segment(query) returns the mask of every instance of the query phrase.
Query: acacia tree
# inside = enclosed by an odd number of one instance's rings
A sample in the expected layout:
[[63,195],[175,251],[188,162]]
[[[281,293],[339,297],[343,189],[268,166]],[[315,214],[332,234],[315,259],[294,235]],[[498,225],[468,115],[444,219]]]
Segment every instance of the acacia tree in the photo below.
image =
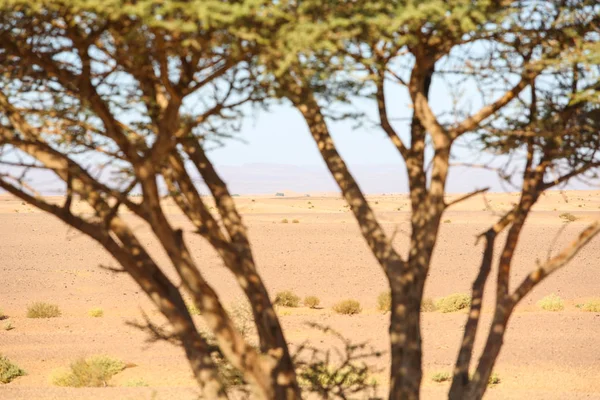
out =
[[[227,398],[226,387],[213,359],[213,348],[191,319],[183,298],[185,292],[202,313],[203,319],[215,338],[220,353],[236,368],[262,398],[298,398],[299,392],[291,357],[278,319],[255,264],[246,228],[227,188],[204,152],[209,136],[231,132],[239,122],[237,107],[263,97],[247,67],[248,44],[231,34],[247,14],[220,1],[199,3],[196,16],[184,15],[183,4],[144,2],[49,2],[4,1],[0,14],[0,152],[0,160],[5,166],[0,181],[1,188],[84,233],[104,247],[145,292],[171,324],[172,332],[166,333],[152,326],[155,334],[180,341],[204,395],[210,398]],[[191,253],[183,231],[173,226],[164,213],[163,183],[169,195],[201,235],[213,246],[244,292],[252,309],[260,348],[255,348],[238,330]],[[126,209],[147,224],[168,256],[181,282],[170,281],[161,266],[146,250],[122,214]],[[49,171],[63,183],[66,193],[61,203],[53,202],[28,185],[28,173],[38,169]],[[212,214],[191,178],[198,174],[208,187],[216,205],[217,214]],[[91,208],[92,214],[73,208],[73,199],[80,199]],[[130,197],[133,190],[141,190],[141,197]]]
[[[391,344],[390,399],[418,399],[422,380],[420,310],[423,292],[444,211],[460,200],[445,202],[446,181],[451,164],[451,152],[456,143],[467,139],[496,154],[509,154],[522,161],[519,203],[482,236],[486,242],[480,271],[473,284],[472,303],[454,373],[450,398],[481,398],[501,347],[508,320],[517,303],[540,281],[571,259],[600,229],[598,222],[591,225],[567,248],[535,269],[513,292],[509,290],[511,263],[527,216],[543,191],[594,171],[600,166],[598,155],[598,80],[597,55],[598,5],[591,1],[514,2],[462,1],[449,2],[432,0],[425,2],[323,2],[313,1],[289,4],[291,15],[301,15],[296,24],[284,25],[263,60],[274,76],[274,92],[290,101],[302,115],[322,157],[355,216],[365,240],[384,271],[391,289],[390,340]],[[405,257],[394,247],[332,141],[328,117],[332,98],[346,104],[363,95],[373,99],[379,120],[377,125],[386,133],[406,164],[410,194],[412,231]],[[485,95],[478,111],[449,108],[454,118],[433,111],[429,101],[432,83],[449,76],[465,77]],[[468,376],[480,315],[484,287],[492,265],[495,238],[505,229],[509,230],[499,259],[494,317],[485,348],[472,380]],[[393,83],[407,89],[413,113],[407,135],[399,132],[388,113],[399,108],[385,93]]]
[[[264,99],[264,92],[289,99],[303,116],[324,159],[356,217],[364,237],[387,276],[392,294],[390,398],[418,398],[421,379],[420,303],[443,212],[451,205],[444,198],[453,145],[468,137],[487,150],[515,155],[524,162],[520,202],[483,235],[486,241],[480,272],[473,286],[473,300],[455,370],[451,398],[480,398],[499,352],[510,314],[519,301],[542,279],[567,262],[600,228],[597,224],[588,227],[572,245],[534,270],[513,292],[509,291],[510,266],[522,227],[541,192],[598,167],[597,71],[592,60],[598,21],[593,2],[547,2],[549,6],[521,3],[456,1],[400,2],[275,2],[263,1],[133,2],[74,2],[71,6],[50,1],[34,7],[16,0],[2,3],[0,55],[3,67],[0,92],[2,162],[12,168],[0,176],[0,187],[82,231],[100,243],[142,287],[173,326],[173,336],[182,343],[199,384],[210,399],[228,396],[211,354],[212,349],[191,320],[180,291],[145,250],[121,214],[125,208],[147,223],[168,255],[186,291],[199,308],[222,354],[264,398],[296,398],[300,394],[285,338],[254,263],[248,236],[229,192],[206,155],[207,134],[230,134],[239,120],[238,106]],[[380,125],[406,162],[410,192],[412,233],[407,255],[393,247],[330,137],[327,102],[350,101],[355,95],[373,98]],[[253,348],[236,328],[209,283],[204,280],[181,231],[172,226],[164,214],[160,187],[163,182],[170,196],[205,239],[217,250],[227,268],[234,274],[251,304],[261,348]],[[455,111],[453,120],[432,112],[428,98],[435,79],[451,74],[467,75],[495,97],[474,113]],[[483,355],[472,380],[468,375],[485,284],[492,265],[495,237],[506,228],[509,232],[500,258],[494,319]],[[32,168],[49,170],[65,183],[66,193],[63,204],[54,204],[27,186],[26,175]],[[398,132],[387,112],[395,107],[385,93],[391,82],[406,87],[414,112],[407,136]],[[218,216],[212,215],[191,179],[196,174],[202,177],[217,204]],[[94,212],[92,216],[72,209],[73,197],[87,202]],[[94,174],[97,164],[109,165],[113,175]],[[128,196],[136,188],[142,189],[139,201]],[[508,85],[496,96],[498,82]],[[165,333],[151,326],[160,337]]]

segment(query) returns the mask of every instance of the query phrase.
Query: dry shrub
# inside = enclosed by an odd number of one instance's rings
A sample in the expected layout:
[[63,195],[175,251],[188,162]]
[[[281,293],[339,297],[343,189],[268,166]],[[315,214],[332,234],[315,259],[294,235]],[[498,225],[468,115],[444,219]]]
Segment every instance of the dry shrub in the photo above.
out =
[[537,305],[541,308],[546,311],[562,311],[564,308],[564,301],[556,294],[552,293],[538,301]]
[[434,304],[436,309],[443,313],[455,312],[466,308],[470,306],[471,300],[470,296],[466,294],[459,293],[455,293],[445,297],[437,299]]
[[36,302],[28,306],[27,313],[27,318],[52,318],[61,316],[61,311],[57,305],[41,302]]
[[392,304],[391,293],[388,291],[380,293],[377,299],[377,309],[382,312],[387,312],[391,311],[391,302]]
[[593,299],[581,305],[581,307],[580,307],[582,311],[591,312],[600,312],[600,298],[596,298],[598,299]]
[[424,312],[432,312],[436,311],[436,307],[432,299],[430,298],[424,298],[422,301],[421,307],[421,311]]
[[320,299],[318,297],[314,296],[306,296],[304,300],[304,305],[312,309],[316,308],[318,307],[320,303]]
[[452,377],[452,375],[448,372],[436,372],[431,376],[432,381],[439,383],[449,381]]
[[141,378],[134,378],[129,380],[122,386],[129,387],[148,387],[149,385],[146,381]]
[[70,369],[66,371],[57,373],[52,377],[52,383],[58,386],[67,387],[101,387],[108,386],[108,381],[115,375],[125,369],[126,365],[120,360],[106,356],[93,356],[89,358],[78,360],[71,364]]
[[97,308],[92,308],[88,313],[90,316],[96,318],[103,317],[104,313],[102,308],[96,307]]
[[336,313],[346,315],[352,315],[359,314],[362,310],[360,303],[356,300],[352,299],[348,299],[339,302],[334,305],[333,309]]
[[286,307],[298,307],[300,303],[300,297],[295,294],[289,290],[285,290],[287,291],[282,291],[276,294],[274,302],[275,305]]
[[6,356],[0,355],[0,383],[5,384],[9,383],[17,377],[26,375],[26,372],[15,364],[10,361]]
[[296,223],[296,224],[300,222],[298,219],[294,219],[293,218],[292,223]]
[[442,222],[446,223],[451,223],[451,220],[449,219],[447,219]]
[[560,218],[561,218],[567,222],[572,222],[577,220],[577,217],[570,213],[566,212],[561,214],[560,213]]
[[287,223],[285,224],[289,223],[288,219],[283,219],[282,218],[281,223]]

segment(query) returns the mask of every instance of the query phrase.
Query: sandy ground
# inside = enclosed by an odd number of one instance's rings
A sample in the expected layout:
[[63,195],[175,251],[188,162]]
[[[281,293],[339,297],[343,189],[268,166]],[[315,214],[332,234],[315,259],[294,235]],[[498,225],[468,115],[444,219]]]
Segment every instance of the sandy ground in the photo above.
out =
[[[29,373],[0,388],[0,399],[193,399],[198,393],[181,349],[166,343],[147,343],[147,334],[127,324],[132,321],[142,322],[142,311],[160,323],[161,318],[129,276],[103,270],[99,265],[117,266],[115,262],[94,242],[56,220],[5,194],[0,197],[0,307],[9,320],[16,329],[8,331],[0,328],[0,351]],[[363,240],[350,211],[338,196],[295,197],[243,196],[236,199],[247,223],[259,270],[271,294],[289,288],[301,296],[316,295],[321,299],[322,309],[297,308],[280,310],[287,338],[293,347],[307,341],[325,350],[336,345],[334,339],[307,326],[308,321],[331,326],[355,342],[367,341],[374,349],[386,352],[388,316],[376,311],[376,296],[387,288],[384,276]],[[600,399],[600,313],[581,312],[575,304],[600,295],[600,239],[594,240],[566,267],[537,288],[518,308],[512,319],[496,370],[502,383],[488,390],[487,399]],[[468,292],[480,261],[482,244],[475,245],[475,236],[491,225],[517,198],[515,194],[487,194],[487,204],[480,196],[459,204],[446,212],[426,289],[426,297],[435,298],[457,292]],[[553,192],[545,195],[528,221],[514,263],[512,278],[513,288],[536,264],[564,246],[600,212],[600,192],[583,191],[564,194]],[[445,398],[448,385],[431,382],[432,373],[450,370],[456,354],[466,313],[424,313],[424,360],[423,399]],[[95,354],[107,354],[137,365],[118,374],[107,388],[71,389],[52,386],[49,379],[55,369],[67,366],[75,359]],[[227,305],[240,301],[241,292],[212,249],[197,236],[173,206],[166,207],[170,219],[186,231],[186,237],[202,271]],[[406,249],[408,226],[408,197],[399,195],[368,196],[382,222],[400,249]],[[172,278],[167,259],[146,225],[127,216],[138,235]],[[44,320],[25,318],[27,305],[37,300],[59,304],[63,317]],[[338,316],[329,309],[335,302],[350,297],[359,300],[365,310],[358,316]],[[566,300],[564,312],[542,312],[535,304],[541,297],[554,292]],[[378,380],[385,382],[387,356],[369,361],[380,370]],[[102,307],[105,317],[93,318],[87,315],[92,307]],[[558,215],[570,211],[579,220],[566,224]],[[487,331],[490,316],[489,307],[484,311],[481,335]],[[494,286],[488,284],[485,302],[488,306],[494,299]],[[146,381],[150,387],[125,387],[134,379]]]

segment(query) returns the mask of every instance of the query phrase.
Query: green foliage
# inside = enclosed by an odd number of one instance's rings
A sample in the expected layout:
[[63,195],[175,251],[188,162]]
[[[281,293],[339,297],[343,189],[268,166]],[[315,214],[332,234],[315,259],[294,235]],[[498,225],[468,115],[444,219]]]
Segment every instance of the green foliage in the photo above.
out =
[[26,372],[15,364],[11,362],[8,358],[0,354],[0,383],[6,384],[9,383],[17,377],[26,375]]
[[68,371],[59,371],[51,378],[54,385],[66,387],[99,387],[108,386],[108,381],[115,375],[125,369],[125,364],[120,360],[106,356],[93,356],[86,359],[80,359],[72,363]]
[[286,290],[277,293],[275,297],[274,304],[275,305],[286,307],[298,307],[300,303],[300,297],[294,294],[291,290]]
[[57,305],[41,302],[35,302],[28,306],[27,313],[27,318],[51,318],[60,317],[62,314],[58,306]]
[[391,310],[391,306],[392,302],[391,293],[388,291],[380,293],[377,299],[377,309],[382,312],[388,312]]
[[592,299],[582,304],[580,308],[582,311],[591,312],[600,312],[600,299]]
[[346,315],[352,315],[359,314],[362,310],[360,303],[356,300],[352,299],[348,299],[339,302],[334,305],[333,309],[336,313]]
[[300,386],[309,391],[314,391],[318,392],[323,390],[323,388],[336,388],[341,392],[349,391],[354,387],[364,387],[376,385],[376,381],[369,373],[368,369],[364,368],[358,368],[353,365],[346,366],[341,368],[336,368],[330,365],[323,363],[316,363],[300,370],[297,376]]
[[562,311],[564,308],[564,301],[556,294],[553,293],[544,297],[538,301],[537,305],[541,308],[546,311]]
[[318,307],[320,303],[320,299],[318,297],[314,296],[306,296],[304,300],[304,305],[312,309],[316,308]]
[[459,293],[455,293],[445,297],[437,299],[434,304],[436,309],[443,313],[455,312],[466,308],[470,306],[471,300],[470,296],[466,294]]
[[97,318],[102,317],[104,316],[104,312],[102,308],[97,307],[89,310],[88,313],[91,317]]
[[436,372],[431,376],[432,381],[439,383],[449,381],[451,380],[452,376],[449,372]]
[[500,383],[501,381],[501,380],[498,374],[494,372],[493,371],[488,380],[488,385],[496,385]]

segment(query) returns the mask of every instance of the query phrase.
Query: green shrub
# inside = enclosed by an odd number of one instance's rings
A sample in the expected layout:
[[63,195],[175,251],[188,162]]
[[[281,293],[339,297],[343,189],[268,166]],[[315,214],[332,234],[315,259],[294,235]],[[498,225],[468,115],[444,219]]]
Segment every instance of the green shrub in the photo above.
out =
[[0,383],[6,384],[9,383],[17,377],[26,375],[26,372],[10,361],[6,356],[0,355]]
[[577,218],[577,217],[570,213],[567,212],[560,214],[560,216],[558,216],[567,222],[572,222],[578,219]]
[[287,291],[282,291],[276,294],[274,302],[275,305],[286,307],[298,307],[300,303],[300,297],[295,294],[289,290],[285,290]]
[[318,297],[314,296],[306,296],[304,300],[304,305],[312,309],[316,308],[318,307],[320,303],[320,299]]
[[436,311],[436,307],[432,299],[430,298],[424,298],[422,301],[421,307],[421,311],[424,312],[432,312]]
[[593,299],[581,305],[581,310],[589,312],[600,312],[600,299]]
[[107,386],[110,379],[115,375],[125,369],[125,364],[120,360],[106,356],[93,356],[93,357],[78,360],[71,364],[70,369],[67,371],[56,373],[52,379],[52,383],[58,386],[67,387],[100,387]]
[[362,310],[360,303],[356,300],[351,299],[347,299],[339,302],[334,305],[333,309],[336,313],[346,315],[350,315],[359,314]]
[[380,293],[377,299],[377,309],[382,312],[386,312],[391,311],[391,303],[392,305],[391,292],[388,291]]
[[546,311],[560,311],[564,309],[564,301],[556,294],[552,293],[538,301],[537,305],[541,308]]
[[450,373],[446,372],[436,372],[431,376],[432,381],[439,383],[449,381],[452,377],[452,375]]
[[436,309],[444,313],[455,312],[466,308],[470,306],[471,299],[469,295],[460,293],[456,293],[445,297],[437,299],[434,304]]
[[96,307],[97,308],[92,308],[88,313],[90,316],[96,318],[103,317],[104,313],[102,308]]
[[61,316],[61,312],[58,306],[53,304],[50,304],[42,302],[36,302],[28,306],[27,313],[27,318],[52,318]]

